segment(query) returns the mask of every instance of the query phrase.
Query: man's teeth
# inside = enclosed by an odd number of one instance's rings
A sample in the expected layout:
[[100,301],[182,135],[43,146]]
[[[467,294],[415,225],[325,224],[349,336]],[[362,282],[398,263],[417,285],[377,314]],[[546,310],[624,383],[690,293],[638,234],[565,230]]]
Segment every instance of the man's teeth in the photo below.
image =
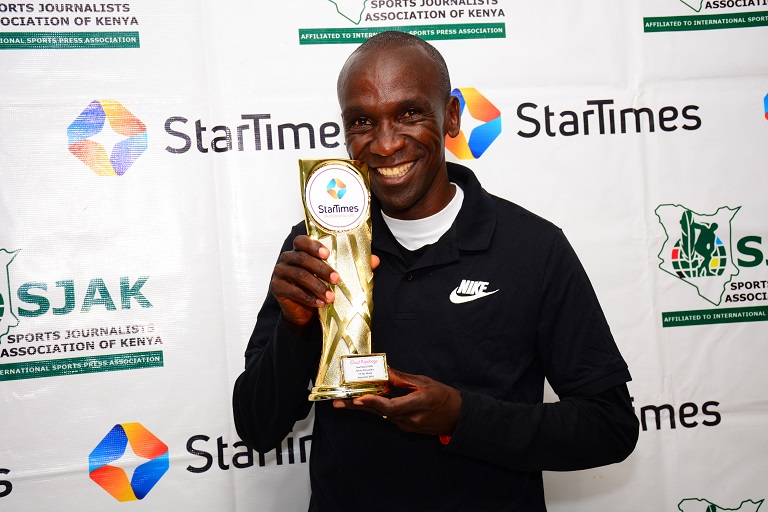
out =
[[410,162],[399,166],[393,167],[379,167],[375,169],[384,176],[389,177],[398,177],[404,175],[413,166],[414,162]]

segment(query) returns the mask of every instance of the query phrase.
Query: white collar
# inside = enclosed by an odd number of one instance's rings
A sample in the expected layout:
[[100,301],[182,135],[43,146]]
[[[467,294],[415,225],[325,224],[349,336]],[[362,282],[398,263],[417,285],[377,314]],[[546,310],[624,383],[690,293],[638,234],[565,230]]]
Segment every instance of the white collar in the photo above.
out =
[[464,192],[457,184],[451,183],[457,189],[452,199],[442,210],[426,218],[410,220],[395,219],[386,215],[382,212],[383,219],[398,242],[408,250],[413,251],[430,244],[437,242],[442,235],[449,229],[458,215],[463,202]]

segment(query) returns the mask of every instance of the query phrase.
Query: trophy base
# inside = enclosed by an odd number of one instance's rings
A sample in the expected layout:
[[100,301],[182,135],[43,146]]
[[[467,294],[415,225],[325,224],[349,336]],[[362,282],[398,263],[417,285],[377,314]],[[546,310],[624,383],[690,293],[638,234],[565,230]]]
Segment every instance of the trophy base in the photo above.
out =
[[308,399],[311,401],[318,401],[336,399],[345,399],[352,398],[369,394],[386,394],[389,390],[386,380],[383,382],[375,382],[351,383],[339,386],[323,386],[313,387]]

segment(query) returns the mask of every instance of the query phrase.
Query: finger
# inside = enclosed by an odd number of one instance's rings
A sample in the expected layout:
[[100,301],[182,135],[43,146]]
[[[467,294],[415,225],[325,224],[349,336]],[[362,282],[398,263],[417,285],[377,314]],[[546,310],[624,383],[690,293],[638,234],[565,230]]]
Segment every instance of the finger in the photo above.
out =
[[305,270],[311,275],[313,275],[327,282],[335,284],[339,282],[339,277],[336,271],[322,259],[312,254],[299,250],[282,252],[277,265],[292,267]]
[[[382,406],[378,403],[369,403],[365,400],[360,401],[357,397],[354,399],[337,399],[333,401],[333,407],[339,409],[360,410],[379,416],[387,417],[384,411],[383,413]],[[369,397],[374,395],[365,395]]]
[[[322,307],[325,303],[334,301],[334,295],[327,283],[304,268],[282,263],[275,267],[270,285],[270,291],[278,300],[287,299],[309,306],[317,306]],[[319,299],[323,304],[317,303]]]
[[307,291],[307,290],[292,284],[288,282],[273,278],[270,288],[270,292],[280,304],[289,307],[293,304],[308,308],[320,308],[327,305],[328,294],[321,297]]
[[294,250],[302,251],[324,260],[328,258],[331,252],[322,243],[305,235],[298,235],[293,242]]
[[[334,271],[331,267],[324,262],[330,255],[330,250],[325,247],[322,243],[305,235],[300,235],[295,238],[293,242],[294,249],[293,254],[302,255],[299,262],[304,265],[314,274],[330,283],[337,284],[340,280],[338,273]],[[305,259],[304,255],[311,257],[311,259]]]
[[371,269],[373,270],[377,268],[379,266],[380,262],[380,258],[377,256],[373,254],[371,256]]
[[333,407],[342,409],[347,408],[351,409],[354,408],[354,404],[353,406],[351,399],[334,399],[332,402]]
[[426,384],[425,380],[430,380],[424,376],[411,374],[399,371],[388,366],[389,382],[390,384],[395,387],[407,389],[415,389]]
[[354,398],[352,401],[353,408],[364,410],[380,416],[387,416],[391,414],[391,399],[378,395],[366,395]]

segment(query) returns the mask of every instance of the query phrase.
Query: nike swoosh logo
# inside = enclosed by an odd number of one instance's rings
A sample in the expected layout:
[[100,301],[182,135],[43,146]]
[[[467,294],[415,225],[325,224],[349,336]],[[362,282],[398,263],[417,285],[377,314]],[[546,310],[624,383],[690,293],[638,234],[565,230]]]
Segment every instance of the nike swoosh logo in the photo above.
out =
[[458,287],[452,291],[449,298],[452,303],[456,304],[460,304],[476,300],[493,294],[500,290],[496,290],[491,292],[480,292],[474,295],[459,295],[458,292]]

